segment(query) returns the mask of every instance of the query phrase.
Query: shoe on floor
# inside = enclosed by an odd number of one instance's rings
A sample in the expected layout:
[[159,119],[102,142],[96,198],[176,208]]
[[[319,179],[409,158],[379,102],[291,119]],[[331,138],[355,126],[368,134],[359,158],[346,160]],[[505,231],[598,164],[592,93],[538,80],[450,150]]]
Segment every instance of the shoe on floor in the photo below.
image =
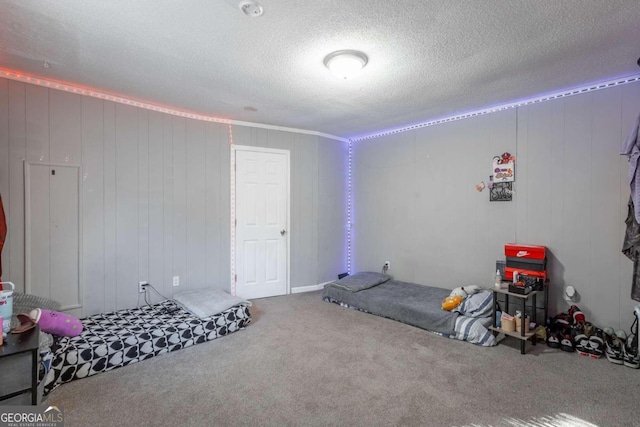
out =
[[575,350],[575,343],[572,336],[571,331],[570,329],[565,329],[567,330],[564,330],[561,336],[560,346],[561,350],[568,352],[574,352]]
[[568,313],[569,315],[573,321],[574,324],[583,323],[587,322],[586,321],[586,317],[579,307],[573,305],[569,308]]
[[619,330],[614,333],[612,328],[605,328],[605,354],[607,358],[611,363],[623,365],[624,361],[624,347],[626,340],[626,334],[623,330]]
[[604,335],[602,330],[598,328],[594,328],[589,338],[589,343],[588,352],[590,357],[595,358],[601,358],[604,353],[605,345],[604,339]]
[[[640,368],[640,353],[638,348],[637,323],[637,317],[631,328],[631,335],[629,335],[623,348],[624,365],[628,367],[636,369]],[[635,331],[633,330],[635,325]]]
[[590,322],[585,322],[583,326],[584,333],[587,337],[591,337],[591,336],[597,328]]
[[582,332],[580,332],[574,337],[575,346],[575,350],[581,355],[586,356],[590,356],[589,341],[589,337]]
[[627,343],[623,348],[624,365],[631,368],[636,369],[640,368],[640,355],[638,351],[638,343],[636,338],[633,336],[628,338]]
[[558,331],[549,329],[547,329],[547,336],[546,340],[547,346],[551,347],[552,348],[560,348],[560,345],[561,335]]

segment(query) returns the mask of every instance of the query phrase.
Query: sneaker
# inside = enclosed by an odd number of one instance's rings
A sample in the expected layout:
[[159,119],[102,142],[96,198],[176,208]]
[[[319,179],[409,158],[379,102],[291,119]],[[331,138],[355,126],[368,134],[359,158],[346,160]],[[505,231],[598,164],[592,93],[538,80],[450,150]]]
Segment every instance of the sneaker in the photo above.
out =
[[637,335],[638,329],[637,327],[638,319],[636,318],[631,328],[631,335],[627,338],[625,346],[623,348],[624,365],[628,367],[636,369],[640,368],[640,356],[638,346],[638,340]]
[[560,345],[561,350],[568,352],[574,352],[575,350],[575,343],[572,334],[572,329],[568,328],[562,332],[561,338]]
[[623,346],[623,356],[624,360],[623,362],[625,366],[636,369],[640,368],[640,355],[638,351],[638,341],[636,335],[633,335],[628,338],[625,346]]
[[626,340],[626,334],[623,330],[619,330],[614,333],[612,328],[605,328],[605,354],[608,360],[613,363],[622,365],[624,362],[624,344]]
[[583,325],[584,332],[587,337],[590,337],[597,328],[591,323],[589,322],[585,322]]
[[549,347],[554,348],[560,348],[560,345],[561,335],[559,331],[547,328],[547,334],[546,342]]
[[552,318],[549,324],[551,328],[562,329],[569,327],[573,322],[572,316],[566,313],[560,313]]
[[594,328],[589,339],[589,343],[588,352],[590,357],[595,358],[600,358],[604,353],[605,344],[602,330],[598,328]]
[[574,324],[583,323],[587,322],[586,321],[586,317],[579,307],[573,305],[569,308],[568,313],[569,315],[573,321]]
[[589,345],[589,335],[584,328],[584,324],[579,324],[574,327],[575,335],[574,337],[575,349],[579,354],[585,356],[589,356],[590,352]]

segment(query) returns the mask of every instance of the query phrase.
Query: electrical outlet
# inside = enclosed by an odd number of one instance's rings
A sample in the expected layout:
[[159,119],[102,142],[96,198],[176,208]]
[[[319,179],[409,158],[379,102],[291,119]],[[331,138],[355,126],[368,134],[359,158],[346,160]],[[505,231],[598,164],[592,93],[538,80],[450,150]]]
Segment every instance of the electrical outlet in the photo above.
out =
[[173,276],[173,286],[176,287],[180,285],[180,281],[179,276]]
[[390,263],[389,261],[385,261],[383,268],[386,270],[389,270],[390,268]]
[[146,287],[147,287],[149,283],[146,281],[140,281],[139,284],[139,293],[144,293],[146,291]]

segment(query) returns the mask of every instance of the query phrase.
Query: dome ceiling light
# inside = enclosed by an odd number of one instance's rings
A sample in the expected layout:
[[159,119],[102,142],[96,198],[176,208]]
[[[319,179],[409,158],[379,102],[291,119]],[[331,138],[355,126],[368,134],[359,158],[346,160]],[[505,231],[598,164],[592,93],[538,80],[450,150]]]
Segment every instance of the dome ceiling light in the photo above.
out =
[[367,56],[361,52],[353,50],[341,50],[329,54],[325,57],[324,62],[325,66],[337,77],[341,79],[347,79],[352,77],[362,70],[368,61]]

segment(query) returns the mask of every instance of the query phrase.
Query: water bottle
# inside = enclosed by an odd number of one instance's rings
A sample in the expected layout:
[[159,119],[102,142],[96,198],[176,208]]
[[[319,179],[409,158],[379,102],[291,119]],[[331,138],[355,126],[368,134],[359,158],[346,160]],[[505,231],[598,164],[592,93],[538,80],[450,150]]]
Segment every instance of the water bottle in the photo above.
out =
[[500,287],[501,289],[502,278],[499,270],[496,271],[495,280],[495,287],[499,289]]

